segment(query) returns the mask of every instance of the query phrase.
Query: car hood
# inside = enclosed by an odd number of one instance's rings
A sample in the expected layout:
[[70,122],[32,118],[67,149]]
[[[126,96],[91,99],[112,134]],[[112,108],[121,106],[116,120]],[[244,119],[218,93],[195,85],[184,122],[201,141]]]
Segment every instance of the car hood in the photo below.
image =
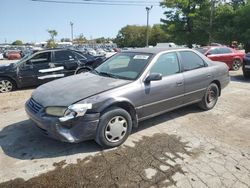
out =
[[32,93],[32,98],[44,107],[53,106],[68,106],[72,104],[81,100],[100,93],[108,90],[122,86],[131,82],[132,81],[118,79],[96,75],[92,73],[83,73],[85,74],[80,74],[64,78],[50,82],[39,87]]
[[12,63],[8,64],[1,64],[0,67],[0,72],[4,72],[8,70],[11,70],[14,66],[14,64]]

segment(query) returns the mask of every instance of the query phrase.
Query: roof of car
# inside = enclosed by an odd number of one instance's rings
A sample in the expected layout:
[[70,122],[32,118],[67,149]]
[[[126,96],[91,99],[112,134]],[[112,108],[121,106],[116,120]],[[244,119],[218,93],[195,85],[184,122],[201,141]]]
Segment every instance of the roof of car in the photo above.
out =
[[180,47],[176,47],[162,48],[155,47],[151,48],[137,48],[129,50],[123,51],[124,52],[131,52],[146,53],[157,54],[164,51],[168,51],[178,49],[188,49],[186,48]]

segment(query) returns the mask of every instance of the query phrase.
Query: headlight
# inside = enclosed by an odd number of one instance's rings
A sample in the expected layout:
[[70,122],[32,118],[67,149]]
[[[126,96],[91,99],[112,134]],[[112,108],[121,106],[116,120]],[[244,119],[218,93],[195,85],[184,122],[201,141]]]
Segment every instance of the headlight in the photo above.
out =
[[65,112],[67,109],[67,107],[47,107],[45,110],[46,114],[53,116],[61,117],[64,116]]
[[86,103],[82,104],[74,104],[69,106],[65,112],[63,117],[62,117],[58,119],[62,122],[64,122],[79,116],[83,116],[86,112],[88,109],[92,109],[92,104]]

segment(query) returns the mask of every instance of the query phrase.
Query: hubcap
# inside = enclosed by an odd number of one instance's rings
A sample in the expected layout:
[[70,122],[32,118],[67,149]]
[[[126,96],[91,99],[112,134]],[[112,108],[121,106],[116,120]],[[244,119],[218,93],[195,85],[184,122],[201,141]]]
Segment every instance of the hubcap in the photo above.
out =
[[217,89],[216,88],[212,86],[212,87],[209,88],[207,92],[207,98],[206,96],[207,100],[207,104],[210,106],[212,106],[216,103],[217,97]]
[[5,93],[3,92],[8,92],[12,90],[13,86],[11,82],[7,80],[4,80],[0,81],[0,92]]
[[127,126],[127,122],[125,118],[121,116],[115,116],[109,121],[105,129],[105,138],[110,142],[117,142],[121,140],[126,134],[128,125]]
[[234,70],[238,70],[240,66],[240,62],[239,61],[235,61],[233,64],[233,68]]

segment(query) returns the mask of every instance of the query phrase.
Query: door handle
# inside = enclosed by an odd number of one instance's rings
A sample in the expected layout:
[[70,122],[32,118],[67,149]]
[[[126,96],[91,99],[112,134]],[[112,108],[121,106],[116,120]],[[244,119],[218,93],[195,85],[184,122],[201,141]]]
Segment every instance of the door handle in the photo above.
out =
[[211,74],[208,74],[207,77],[210,78],[211,76]]
[[177,87],[184,85],[183,84],[183,82],[176,82]]

